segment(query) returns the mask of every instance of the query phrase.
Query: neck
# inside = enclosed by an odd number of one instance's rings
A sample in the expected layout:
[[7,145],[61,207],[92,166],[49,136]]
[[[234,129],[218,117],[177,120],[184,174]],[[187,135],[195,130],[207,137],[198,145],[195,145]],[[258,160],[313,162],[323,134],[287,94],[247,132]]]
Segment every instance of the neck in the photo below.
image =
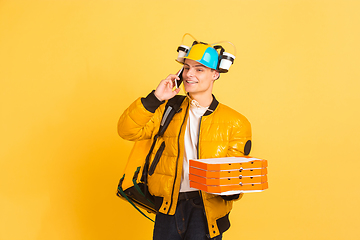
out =
[[189,93],[190,98],[197,101],[200,105],[200,106],[204,107],[208,107],[211,103],[213,101],[213,97],[212,94],[208,95],[200,95]]

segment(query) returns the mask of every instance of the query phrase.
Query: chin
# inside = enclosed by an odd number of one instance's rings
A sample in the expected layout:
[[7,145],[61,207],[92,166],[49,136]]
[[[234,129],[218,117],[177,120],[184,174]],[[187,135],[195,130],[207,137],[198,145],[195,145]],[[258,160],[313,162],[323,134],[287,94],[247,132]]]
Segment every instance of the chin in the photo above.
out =
[[185,92],[189,93],[193,93],[195,91],[190,88],[186,88],[185,86]]

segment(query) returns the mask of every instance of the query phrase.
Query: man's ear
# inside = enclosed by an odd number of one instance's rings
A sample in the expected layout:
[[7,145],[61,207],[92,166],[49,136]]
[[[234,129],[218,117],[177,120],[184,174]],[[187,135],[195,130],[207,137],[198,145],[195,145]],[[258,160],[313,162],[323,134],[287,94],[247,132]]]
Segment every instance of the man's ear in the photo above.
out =
[[217,71],[212,71],[214,72],[213,77],[214,82],[215,80],[219,79],[220,75],[221,74]]

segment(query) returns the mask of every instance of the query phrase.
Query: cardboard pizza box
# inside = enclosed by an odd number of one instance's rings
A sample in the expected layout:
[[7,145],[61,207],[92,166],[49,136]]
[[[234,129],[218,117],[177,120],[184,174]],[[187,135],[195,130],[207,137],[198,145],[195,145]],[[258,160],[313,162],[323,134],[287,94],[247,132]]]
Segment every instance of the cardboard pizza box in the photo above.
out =
[[244,156],[245,157],[233,157],[217,158],[205,159],[189,160],[189,166],[192,167],[210,171],[230,170],[239,169],[249,169],[266,168],[267,166],[267,160],[256,158]]
[[251,184],[252,183],[247,184],[243,184],[223,185],[209,185],[203,184],[196,182],[190,181],[190,187],[192,187],[209,193],[221,195],[237,194],[247,192],[260,192],[268,188],[268,184],[267,182],[263,183]]
[[237,177],[217,178],[210,178],[199,176],[192,174],[189,175],[189,180],[207,185],[227,185],[236,184],[255,183],[260,183],[267,182],[267,177],[266,175],[260,176],[241,176]]
[[210,178],[223,178],[232,177],[247,176],[266,175],[267,173],[267,168],[251,169],[243,169],[229,170],[213,171],[209,171],[201,169],[190,167],[189,169],[190,173],[199,176]]

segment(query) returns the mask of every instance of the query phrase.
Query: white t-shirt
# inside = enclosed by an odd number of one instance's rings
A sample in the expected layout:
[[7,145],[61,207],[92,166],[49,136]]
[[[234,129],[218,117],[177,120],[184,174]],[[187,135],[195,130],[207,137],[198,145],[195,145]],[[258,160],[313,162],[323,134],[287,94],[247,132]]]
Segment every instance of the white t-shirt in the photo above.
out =
[[185,146],[184,144],[185,150],[183,164],[182,178],[181,181],[180,192],[196,191],[199,189],[192,188],[190,187],[189,174],[189,159],[197,159],[197,150],[198,138],[200,119],[209,107],[203,107],[198,104],[195,100],[192,100],[190,106],[189,115],[186,129],[184,138]]

